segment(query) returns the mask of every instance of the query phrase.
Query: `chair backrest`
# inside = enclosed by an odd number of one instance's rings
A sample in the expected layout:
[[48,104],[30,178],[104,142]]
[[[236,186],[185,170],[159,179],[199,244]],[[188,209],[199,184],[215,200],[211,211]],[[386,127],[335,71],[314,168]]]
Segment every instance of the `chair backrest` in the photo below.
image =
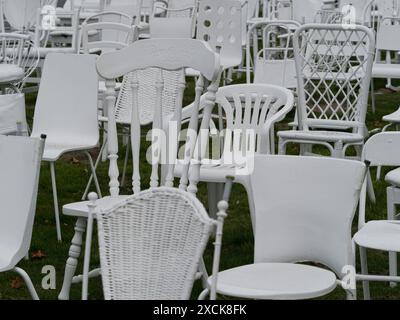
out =
[[368,139],[364,146],[363,151],[362,159],[369,162],[371,166],[400,166],[400,156],[399,152],[400,144],[400,132],[385,132],[383,133],[379,133],[375,135]]
[[366,171],[365,165],[361,162],[337,159],[306,157],[276,156],[263,156],[259,155],[254,158],[254,171],[250,179],[254,199],[255,213],[255,262],[302,262],[309,261],[322,263],[332,269],[341,278],[343,266],[354,265],[354,253],[352,249],[352,239],[351,228]]
[[156,6],[164,14],[161,16],[155,16],[155,13],[151,16],[149,21],[150,27],[150,38],[192,38],[194,34],[196,18],[196,11],[194,6],[174,8],[166,7],[161,7]]
[[12,261],[8,261],[8,266],[11,270],[29,251],[36,208],[36,204],[41,160],[43,152],[44,141],[40,139],[22,137],[6,136],[0,136],[0,151],[1,155],[0,160],[0,197],[1,201],[0,220],[0,241],[2,250],[12,254]]
[[34,72],[38,65],[40,57],[38,49],[30,39],[29,35],[13,33],[0,33],[0,64],[13,64],[19,67],[24,71],[24,76],[17,83],[13,83],[20,89],[22,89],[28,77]]
[[117,50],[125,47],[137,39],[137,31],[133,25],[133,18],[122,13],[116,12],[102,12],[91,17],[84,22],[81,27],[81,48],[84,53],[89,53],[95,50],[101,51],[101,54],[111,50]]
[[97,214],[99,238],[100,257],[105,300],[189,300],[202,255],[206,247],[210,234],[214,227],[204,208],[197,199],[187,192],[178,189],[164,188],[145,191],[132,197],[108,211]]
[[[251,73],[253,65],[254,77],[253,82],[270,84],[282,86],[286,88],[295,89],[297,86],[296,72],[293,48],[293,39],[294,31],[301,25],[295,21],[284,21],[274,21],[258,22],[252,25],[249,30],[246,47],[246,64],[247,82],[251,83]],[[250,38],[260,31],[263,37],[262,48],[258,48],[259,43],[252,42]],[[253,57],[251,54],[253,51]]]
[[351,127],[354,131],[364,135],[366,113],[373,61],[375,44],[373,32],[366,27],[357,24],[352,28],[348,28],[342,25],[335,25],[312,24],[301,26],[294,34],[294,48],[298,83],[299,105],[299,121],[300,127],[306,130],[312,127]]
[[292,92],[281,87],[271,85],[259,84],[240,84],[222,87],[218,90],[216,101],[221,107],[226,118],[226,123],[224,137],[224,146],[222,158],[224,164],[237,164],[239,167],[246,163],[246,157],[259,153],[270,154],[275,152],[270,143],[274,140],[270,135],[275,123],[284,119],[288,112],[293,108],[294,102],[294,98]]
[[371,7],[367,1],[363,0],[340,0],[339,10],[342,14],[345,19],[357,24],[369,24],[371,20]]
[[[370,27],[376,30],[379,26],[381,24],[381,20],[385,17],[398,17],[399,13],[400,5],[399,0],[369,0],[368,4],[365,6],[364,13],[364,22]],[[389,22],[388,20],[383,23]]]
[[0,95],[0,134],[3,135],[12,134],[16,134],[20,135],[24,132],[27,132],[28,127],[26,117],[25,96],[21,92],[16,94],[8,94]]
[[241,2],[237,0],[203,0],[199,2],[199,6],[197,22],[197,39],[208,42],[213,49],[220,54],[222,67],[226,68],[233,67],[239,65],[242,61],[242,27]]
[[[400,33],[400,18],[384,17],[381,21],[380,26],[379,24],[376,40],[376,48],[379,55],[379,51],[400,51],[400,46],[398,42],[392,40]],[[381,58],[377,54],[377,59]]]
[[[140,99],[139,92],[142,85],[155,87],[154,110],[152,124],[152,145],[150,158],[152,167],[150,181],[150,187],[157,187],[160,181],[158,172],[160,165],[166,162],[167,172],[165,176],[165,186],[173,186],[174,174],[174,167],[177,155],[177,142],[179,138],[173,133],[180,132],[182,99],[185,88],[184,68],[189,67],[199,71],[201,75],[197,82],[195,92],[195,103],[196,107],[189,128],[197,134],[200,97],[204,90],[206,80],[212,82],[207,90],[207,96],[201,128],[208,129],[211,112],[215,102],[215,94],[218,87],[220,72],[219,58],[205,42],[191,39],[149,39],[135,42],[128,47],[121,50],[104,54],[98,59],[97,68],[99,73],[106,81],[107,91],[106,95],[108,118],[108,148],[110,163],[110,193],[113,197],[119,195],[118,168],[117,164],[118,142],[116,133],[115,112],[114,107],[115,101],[114,90],[116,78],[132,73],[131,83],[132,95],[132,102],[131,135],[133,159],[133,192],[138,193],[141,189],[141,183],[139,154],[141,144]],[[139,72],[151,68],[181,72],[181,78],[176,90],[177,100],[180,105],[176,107],[175,114],[176,127],[166,134],[163,130],[165,121],[163,112],[164,102],[163,91],[164,85],[163,72],[158,72],[158,79],[154,82],[140,84]],[[187,189],[188,171],[197,139],[189,139],[187,146],[185,169],[181,179],[180,188]],[[196,171],[188,190],[193,193],[197,193],[198,172]],[[166,136],[171,139],[166,143]]]
[[140,22],[141,11],[142,1],[144,0],[107,0],[104,11],[112,11],[124,13],[124,14],[129,16],[134,19],[135,26],[136,24],[137,26]]
[[292,0],[293,4],[293,20],[295,20],[302,24],[306,23],[310,23],[314,22],[315,17],[317,13],[321,10],[321,6],[322,4],[321,0],[310,0],[306,1],[302,0]]
[[80,55],[72,54],[49,53],[46,58],[43,69],[41,84],[39,90],[35,110],[32,134],[34,136],[47,135],[47,143],[64,144],[72,143],[76,145],[96,145],[99,138],[98,121],[97,117],[98,85],[98,76],[96,70],[96,56],[84,54]]

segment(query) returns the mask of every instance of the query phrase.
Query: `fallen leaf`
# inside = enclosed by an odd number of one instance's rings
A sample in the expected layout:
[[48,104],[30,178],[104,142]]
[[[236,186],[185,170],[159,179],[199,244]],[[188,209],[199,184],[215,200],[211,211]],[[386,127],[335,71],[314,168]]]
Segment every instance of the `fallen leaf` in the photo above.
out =
[[31,256],[33,258],[31,259],[36,259],[38,260],[43,258],[47,256],[42,252],[44,251],[39,250],[34,252],[33,252]]
[[74,157],[73,157],[71,161],[72,161],[73,164],[79,164],[80,162],[80,160]]
[[10,284],[13,289],[18,289],[22,287],[23,286],[23,282],[21,278],[20,277],[16,277],[18,278],[12,279]]

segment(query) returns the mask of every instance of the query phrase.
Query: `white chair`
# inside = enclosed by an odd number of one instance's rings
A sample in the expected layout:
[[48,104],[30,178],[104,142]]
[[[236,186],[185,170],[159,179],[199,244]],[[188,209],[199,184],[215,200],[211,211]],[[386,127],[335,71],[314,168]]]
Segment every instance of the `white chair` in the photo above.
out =
[[[205,102],[206,118],[202,121],[201,128],[208,128],[209,123],[208,119],[215,102],[215,95],[220,79],[220,67],[218,55],[213,52],[208,45],[201,41],[190,39],[151,39],[134,42],[127,48],[102,55],[99,59],[97,65],[100,76],[106,79],[107,94],[108,140],[109,177],[110,195],[100,199],[96,204],[98,210],[108,210],[129,196],[119,195],[119,171],[117,163],[118,155],[118,141],[116,124],[115,96],[114,89],[116,79],[122,76],[130,79],[132,98],[131,118],[129,122],[131,126],[131,141],[133,160],[132,190],[135,195],[140,193],[142,184],[139,158],[141,145],[140,92],[142,87],[150,87],[155,89],[154,108],[152,112],[152,128],[159,132],[165,132],[164,115],[162,111],[164,107],[164,99],[169,98],[163,96],[164,72],[157,72],[157,81],[150,83],[140,83],[140,72],[150,69],[157,69],[163,71],[174,71],[180,74],[180,81],[175,89],[176,99],[180,107],[175,109],[176,119],[180,119],[179,113],[181,112],[185,85],[184,68],[190,67],[201,72],[196,88],[196,110],[199,110],[200,97],[205,90],[208,94]],[[82,237],[87,223],[88,228],[86,236],[85,257],[85,274],[91,277],[100,274],[95,270],[89,273],[90,244],[92,237],[92,221],[88,214],[90,202],[80,202],[66,205],[62,208],[64,214],[78,218],[66,266],[63,287],[59,295],[59,299],[68,299],[71,283],[82,281],[82,276],[74,276],[82,243]],[[153,153],[150,185],[153,189],[159,185],[159,181],[164,181],[163,185],[169,187],[173,186],[173,170],[167,170],[168,174],[162,178],[157,174],[160,167],[169,168],[169,163],[159,162]],[[191,193],[196,193],[197,175],[195,171],[192,175],[193,179],[188,189]],[[188,167],[191,158],[196,140],[189,139],[188,146]],[[193,113],[197,118],[190,122],[190,127],[197,133],[198,115],[198,111]],[[183,174],[181,188],[186,189],[189,174]],[[86,294],[87,283],[83,284],[83,298]],[[205,81],[210,81],[210,86],[205,89]],[[172,169],[176,158],[176,153],[173,157]],[[176,129],[178,132],[180,123],[178,120]],[[155,139],[157,135],[151,135]]]
[[[248,196],[251,216],[254,216],[252,191],[249,184],[249,175],[252,169],[252,164],[247,162],[247,158],[257,154],[275,154],[274,125],[283,120],[292,109],[294,104],[294,98],[292,92],[284,88],[276,86],[263,84],[238,84],[219,88],[216,98],[217,107],[221,108],[226,123],[222,131],[216,132],[211,131],[212,143],[209,147],[212,157],[204,159],[200,168],[200,181],[207,182],[208,190],[209,212],[212,217],[217,213],[217,203],[222,197],[217,187],[225,182],[227,176],[234,178],[234,182],[244,186]],[[183,108],[182,119],[189,119],[193,111],[193,105]],[[175,174],[181,176],[182,167],[178,165]]]
[[[294,31],[301,25],[295,21],[266,21],[254,23],[250,28],[247,35],[246,56],[246,75],[247,83],[261,83],[277,85],[293,90],[297,88],[296,70],[293,49],[293,37]],[[261,30],[262,36],[262,48],[260,49],[257,35]],[[274,43],[271,38],[277,39],[280,43]],[[253,80],[251,76],[252,70],[254,74]],[[257,39],[256,41],[252,41],[252,39]]]
[[26,117],[25,101],[25,97],[22,93],[12,94],[0,95],[0,135],[26,135],[28,128]]
[[0,33],[0,87],[2,91],[8,88],[18,93],[21,92],[28,79],[36,69],[39,63],[40,56],[37,48],[30,39],[28,35],[12,33]]
[[[388,220],[366,221],[365,210],[365,203],[366,199],[365,192],[365,186],[360,203],[360,210],[358,227],[359,231],[355,234],[353,239],[355,244],[359,246],[361,261],[361,274],[357,276],[357,280],[363,281],[363,285],[364,299],[370,299],[369,281],[374,281],[391,282],[392,286],[396,282],[400,282],[400,277],[397,276],[397,253],[400,252],[400,224],[396,210],[396,204],[400,203],[399,174],[398,169],[389,173],[386,178],[387,182],[391,184],[387,189],[387,216]],[[369,162],[371,167],[380,166],[400,166],[400,157],[398,152],[400,145],[400,132],[386,132],[377,134],[372,137],[366,142],[363,152],[363,159]],[[368,275],[367,257],[366,252],[367,249],[379,250],[389,252],[389,276],[375,275]]]
[[55,163],[64,153],[82,151],[88,156],[90,167],[95,178],[97,193],[100,191],[91,156],[88,151],[96,147],[99,140],[99,133],[97,117],[97,98],[98,78],[96,70],[96,55],[80,55],[52,53],[47,56],[44,66],[42,81],[38,95],[35,110],[32,137],[38,137],[45,133],[47,137],[43,160],[50,163],[56,223],[57,227],[57,239],[61,242],[61,232],[55,171]]
[[[400,45],[395,41],[393,41],[400,31],[400,18],[383,17],[379,25],[376,40],[376,53],[375,60],[372,71],[372,78],[396,79],[400,79],[400,64],[395,62],[393,58],[393,55],[398,53],[400,49]],[[374,112],[376,107],[373,81],[372,83],[371,91],[372,97],[372,106]],[[389,81],[387,87],[390,88],[395,89]],[[382,56],[384,56],[384,60],[382,60]]]
[[15,271],[23,278],[33,299],[37,300],[39,299],[34,287],[27,273],[16,266],[28,253],[30,248],[32,232],[36,208],[36,204],[39,180],[41,158],[44,146],[44,139],[34,139],[23,137],[0,136],[0,148],[2,156],[0,158],[1,167],[0,174],[0,197],[2,206],[0,212],[0,272]]
[[[317,298],[332,292],[339,284],[346,290],[348,299],[356,299],[355,276],[355,258],[351,238],[351,228],[367,167],[362,162],[339,159],[259,155],[254,158],[254,169],[250,179],[254,198],[255,214],[255,238],[254,263],[220,272],[217,278],[212,277],[208,280],[209,288],[223,295],[251,299],[306,299]],[[298,262],[317,262],[326,266],[331,270],[303,264],[295,264]],[[205,297],[206,291],[201,296]]]
[[348,146],[354,146],[361,156],[360,151],[367,133],[365,122],[372,67],[373,63],[374,37],[372,31],[366,27],[357,25],[350,29],[342,25],[315,24],[303,26],[296,30],[294,37],[294,47],[298,85],[298,112],[299,130],[283,131],[278,133],[279,137],[279,154],[285,154],[287,143],[297,143],[308,148],[310,152],[313,145],[320,145],[325,146],[333,157],[345,157]]

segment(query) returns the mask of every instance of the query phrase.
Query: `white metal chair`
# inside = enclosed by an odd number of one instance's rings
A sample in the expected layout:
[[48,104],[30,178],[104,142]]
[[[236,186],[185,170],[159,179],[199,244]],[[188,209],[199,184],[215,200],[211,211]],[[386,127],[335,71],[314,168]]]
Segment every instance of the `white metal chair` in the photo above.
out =
[[[397,276],[397,253],[400,252],[400,224],[396,210],[396,204],[400,204],[400,187],[399,170],[397,169],[387,175],[386,180],[390,185],[387,189],[387,216],[388,220],[366,221],[365,210],[366,195],[365,186],[360,203],[360,210],[358,227],[359,231],[355,234],[353,239],[355,244],[359,246],[361,261],[361,274],[357,276],[357,280],[363,281],[363,285],[364,299],[370,299],[369,281],[376,281],[391,282],[392,286],[396,282],[400,282],[400,277]],[[366,142],[363,152],[363,159],[369,162],[371,167],[382,166],[400,166],[400,157],[398,152],[400,145],[400,132],[386,132],[377,134],[372,137]],[[389,276],[375,275],[368,275],[367,257],[366,252],[367,249],[380,250],[389,252]]]
[[[211,277],[208,281],[210,290],[228,296],[252,299],[308,299],[320,297],[329,293],[339,285],[346,289],[348,299],[356,299],[355,276],[355,258],[351,238],[351,228],[367,167],[362,162],[339,159],[257,155],[254,161],[254,169],[250,179],[254,197],[255,215],[255,238],[254,263],[220,272],[217,278]],[[326,266],[329,270],[303,264],[294,264],[298,262],[317,262]]]
[[[100,76],[106,79],[107,92],[108,128],[108,149],[110,188],[110,196],[104,197],[97,201],[96,205],[99,210],[107,210],[129,197],[119,195],[119,171],[117,163],[118,155],[118,143],[116,123],[115,97],[114,93],[115,79],[124,76],[130,79],[132,98],[131,118],[129,122],[131,126],[131,140],[133,160],[133,167],[132,188],[135,195],[139,194],[141,190],[140,154],[141,142],[140,95],[141,87],[149,86],[155,89],[155,94],[152,124],[153,132],[165,132],[164,115],[162,111],[164,104],[163,88],[164,84],[164,72],[157,72],[157,81],[150,83],[140,83],[140,70],[159,69],[163,71],[174,71],[180,74],[181,79],[174,90],[180,107],[175,109],[176,119],[180,119],[181,109],[185,87],[183,68],[190,67],[201,72],[196,88],[196,110],[200,109],[199,102],[204,90],[208,93],[205,102],[205,116],[202,121],[201,128],[206,129],[209,125],[210,114],[215,102],[215,93],[218,89],[220,70],[219,58],[206,43],[197,40],[187,39],[151,39],[134,42],[127,48],[117,51],[104,54],[99,59],[97,65]],[[86,227],[86,221],[89,215],[88,229],[86,236],[85,269],[83,273],[91,277],[98,274],[98,270],[89,273],[90,244],[92,237],[92,218],[89,214],[88,201],[65,205],[62,213],[78,218],[68,260],[66,264],[63,286],[58,299],[68,299],[71,283],[82,281],[82,276],[74,276],[82,243],[82,236]],[[171,165],[162,161],[155,155],[156,150],[152,149],[152,172],[150,180],[150,188],[156,188],[161,180],[166,187],[173,187],[173,169],[166,170],[167,174],[162,179],[158,174],[158,168],[173,168],[176,158],[175,154]],[[191,193],[196,194],[198,177],[195,171],[191,173],[192,178],[188,189]],[[188,157],[185,165],[189,166],[196,140],[189,139],[187,153]],[[198,118],[198,110],[192,115],[197,117],[190,122],[190,128],[197,133]],[[181,189],[187,190],[188,173],[182,176]],[[83,298],[87,296],[87,283],[83,285]],[[210,81],[210,87],[205,88],[205,81]],[[180,121],[176,122],[177,127],[175,132],[179,131]],[[158,155],[165,154],[165,148]],[[168,150],[174,146],[168,145]],[[155,139],[157,135],[151,135]]]
[[[252,163],[246,160],[255,154],[275,154],[275,148],[274,127],[278,122],[283,120],[292,109],[294,104],[294,98],[292,92],[284,88],[276,86],[263,84],[238,84],[219,88],[216,98],[217,107],[221,108],[226,123],[222,131],[218,132],[211,131],[212,143],[209,147],[210,153],[209,157],[204,159],[200,168],[200,181],[208,183],[209,212],[212,217],[217,213],[217,202],[222,198],[222,194],[218,192],[218,185],[223,184],[228,176],[233,177],[235,183],[241,183],[245,188],[248,195],[251,216],[254,216],[252,191],[249,184],[249,175],[252,169]],[[193,105],[183,108],[182,119],[189,119],[193,111]],[[182,167],[177,165],[175,175],[181,176]]]
[[29,252],[36,208],[36,204],[39,180],[41,159],[44,146],[44,139],[34,139],[23,137],[0,136],[0,148],[2,156],[0,158],[1,167],[0,174],[0,197],[2,206],[0,212],[0,272],[15,271],[23,278],[33,299],[38,300],[39,298],[31,281],[27,273],[16,266]]
[[57,227],[57,239],[61,242],[61,231],[55,171],[55,163],[64,153],[82,151],[88,156],[90,166],[95,179],[97,191],[101,194],[91,157],[88,151],[96,147],[99,140],[99,133],[97,117],[97,98],[98,78],[96,70],[96,55],[80,55],[51,53],[47,56],[44,67],[42,80],[37,99],[35,110],[32,137],[37,137],[43,134],[47,135],[46,145],[44,151],[43,160],[50,163],[56,223]]
[[39,63],[40,55],[37,47],[33,43],[28,35],[12,33],[0,33],[0,88],[3,90],[7,88],[20,93],[28,79],[36,69]]
[[299,98],[298,107],[299,130],[283,131],[278,133],[279,137],[279,154],[284,154],[288,143],[298,143],[311,149],[313,145],[324,145],[330,152],[331,156],[343,158],[349,146],[355,146],[359,153],[367,132],[365,122],[374,50],[374,37],[372,31],[366,27],[357,25],[352,28],[340,25],[331,25],[311,24],[300,27],[294,34],[294,47]]

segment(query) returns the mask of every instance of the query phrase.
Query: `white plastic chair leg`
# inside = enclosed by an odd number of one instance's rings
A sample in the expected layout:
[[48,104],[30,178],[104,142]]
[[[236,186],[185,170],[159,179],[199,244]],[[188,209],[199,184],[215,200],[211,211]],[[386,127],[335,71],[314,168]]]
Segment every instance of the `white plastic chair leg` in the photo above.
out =
[[97,176],[96,172],[96,168],[93,163],[93,160],[89,152],[87,151],[84,153],[87,155],[89,162],[89,163],[91,170],[92,175],[94,180],[97,193],[98,194],[101,199],[102,197],[101,191]]
[[84,231],[85,233],[86,225],[86,218],[80,217],[77,221],[75,227],[75,233],[73,237],[69,251],[69,256],[66,263],[64,278],[62,288],[58,297],[59,300],[69,300],[70,290],[73,278],[75,274],[78,263],[78,259],[80,255],[81,251],[83,236]]
[[37,293],[31,280],[29,276],[23,269],[16,267],[13,270],[19,274],[23,279],[28,289],[33,300],[39,300],[39,298]]
[[371,79],[371,100],[372,110],[374,114],[376,111],[376,101],[375,97],[374,84],[373,79]]
[[376,203],[376,200],[374,188],[370,171],[368,169],[367,178],[367,190],[369,198],[372,203]]
[[[366,249],[362,247],[359,247],[360,253],[361,271],[363,275],[368,275],[367,255]],[[369,281],[363,281],[363,290],[364,300],[370,300],[371,298],[370,296]]]
[[62,240],[61,228],[60,221],[58,198],[56,181],[55,168],[55,164],[54,162],[50,162],[50,167],[52,184],[53,196],[55,215],[57,234],[57,238],[60,243]]
[[[395,220],[396,211],[395,200],[395,195],[393,191],[393,187],[388,187],[387,190],[387,219],[390,220]],[[397,276],[397,253],[395,252],[389,252],[389,270],[390,276]],[[394,282],[390,282],[390,286],[392,287],[396,287],[398,283]]]

